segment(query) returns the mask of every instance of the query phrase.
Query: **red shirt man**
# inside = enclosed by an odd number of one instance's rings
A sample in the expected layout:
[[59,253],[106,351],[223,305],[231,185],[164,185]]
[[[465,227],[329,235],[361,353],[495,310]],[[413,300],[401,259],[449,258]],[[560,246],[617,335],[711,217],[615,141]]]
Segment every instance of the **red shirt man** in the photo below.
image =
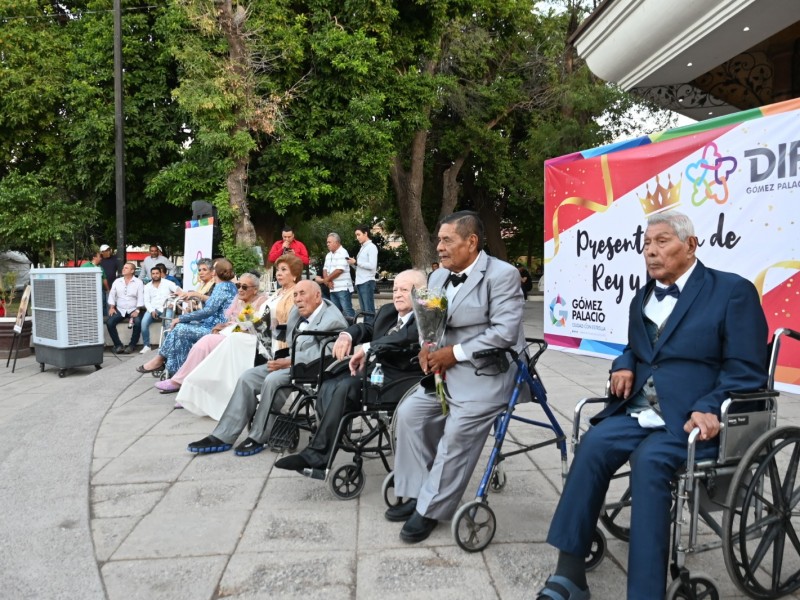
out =
[[295,238],[294,233],[291,227],[285,226],[282,231],[282,240],[277,241],[272,247],[268,255],[268,260],[273,263],[283,254],[288,253],[293,253],[302,261],[305,266],[309,266],[309,259],[308,252],[304,244]]

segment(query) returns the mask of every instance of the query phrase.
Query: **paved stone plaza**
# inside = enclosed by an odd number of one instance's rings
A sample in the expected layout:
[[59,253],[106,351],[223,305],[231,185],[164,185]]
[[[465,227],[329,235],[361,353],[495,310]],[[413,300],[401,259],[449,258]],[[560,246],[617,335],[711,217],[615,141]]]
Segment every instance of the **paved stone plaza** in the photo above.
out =
[[[410,546],[398,539],[399,525],[385,521],[381,485],[385,475],[379,460],[367,461],[367,485],[358,500],[335,500],[325,483],[271,468],[278,455],[269,451],[245,459],[227,453],[199,456],[186,452],[187,443],[210,434],[215,422],[173,408],[175,396],[159,394],[150,375],[139,375],[133,367],[145,361],[140,355],[117,357],[107,353],[102,370],[76,369],[60,380],[53,366],[41,374],[34,358],[21,359],[13,375],[10,368],[0,371],[0,527],[0,595],[4,598],[128,599],[305,598],[346,599],[471,598],[531,599],[553,567],[556,553],[543,542],[561,487],[560,460],[553,446],[507,460],[507,488],[489,497],[497,518],[497,533],[491,545],[482,553],[468,554],[456,546],[447,522],[422,544]],[[579,398],[602,393],[610,362],[549,350],[540,360],[539,371],[561,425],[569,433],[573,407]],[[593,597],[600,600],[624,598],[627,545],[610,538],[607,558],[589,577]],[[712,575],[721,586],[723,599],[744,598],[729,581],[719,549],[690,558],[690,564]],[[526,304],[526,335],[542,336],[542,298]],[[781,423],[800,423],[800,403],[784,394],[780,407]],[[528,441],[542,434],[516,423],[508,439]],[[519,412],[539,419],[542,411],[528,403]],[[474,476],[465,501],[476,491],[478,476]]]

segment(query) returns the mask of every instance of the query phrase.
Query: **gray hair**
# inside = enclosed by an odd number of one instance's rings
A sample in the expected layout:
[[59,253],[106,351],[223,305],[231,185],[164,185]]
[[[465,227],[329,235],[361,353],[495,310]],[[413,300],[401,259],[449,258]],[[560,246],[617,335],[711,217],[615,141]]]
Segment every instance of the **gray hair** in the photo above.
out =
[[396,275],[395,280],[399,279],[402,277],[409,278],[412,285],[418,290],[427,286],[427,276],[425,272],[417,269],[409,269],[404,271],[403,271]]
[[466,240],[470,235],[475,234],[477,237],[477,249],[479,253],[482,249],[485,242],[485,235],[484,226],[476,211],[463,210],[449,215],[441,219],[439,226],[446,224],[452,224],[456,232],[461,238]]
[[332,232],[327,235],[327,238],[334,238],[337,243],[341,243],[341,238],[339,234],[335,232]]
[[654,225],[661,224],[665,224],[671,227],[681,242],[685,242],[689,237],[695,237],[695,233],[693,223],[687,215],[678,211],[673,210],[664,212],[652,216],[647,219],[648,227]]
[[209,270],[213,270],[213,263],[211,258],[202,258],[197,261],[197,264],[198,268],[202,265],[208,266]]

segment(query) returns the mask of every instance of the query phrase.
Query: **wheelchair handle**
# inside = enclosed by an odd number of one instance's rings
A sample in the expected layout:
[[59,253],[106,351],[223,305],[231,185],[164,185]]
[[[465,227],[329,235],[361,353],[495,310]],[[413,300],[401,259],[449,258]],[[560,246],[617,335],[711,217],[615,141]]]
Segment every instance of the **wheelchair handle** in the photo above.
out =
[[497,357],[501,356],[507,352],[511,355],[513,360],[517,360],[518,354],[514,349],[510,348],[505,349],[503,348],[488,348],[490,349],[475,351],[472,355],[474,359],[479,359],[486,358]]
[[687,461],[686,465],[687,471],[687,487],[691,490],[693,489],[694,469],[696,450],[696,443],[701,431],[699,427],[694,427],[689,435],[687,445]]
[[775,373],[781,345],[781,340],[783,336],[787,336],[797,341],[800,341],[800,333],[789,328],[779,328],[774,333],[772,353],[770,359],[768,371],[768,382],[767,386],[770,390],[774,389],[774,383]]

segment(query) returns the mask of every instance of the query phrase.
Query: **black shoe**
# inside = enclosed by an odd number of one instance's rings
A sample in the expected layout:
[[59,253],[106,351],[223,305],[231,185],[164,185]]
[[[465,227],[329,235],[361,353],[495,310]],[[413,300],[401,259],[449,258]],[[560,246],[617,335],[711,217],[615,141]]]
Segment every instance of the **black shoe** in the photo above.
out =
[[235,455],[244,457],[247,456],[251,456],[261,452],[264,448],[264,444],[255,441],[248,437],[246,440],[236,447],[235,451]]
[[407,543],[417,543],[427,539],[438,524],[437,520],[428,518],[421,515],[415,511],[402,528],[400,532],[400,538]]
[[401,504],[391,507],[385,511],[385,518],[391,522],[403,522],[408,520],[415,512],[417,500],[415,499],[409,499],[409,500]]
[[132,345],[128,345],[130,346],[125,347],[123,351],[126,354],[131,354],[135,352],[135,347]]
[[118,345],[120,346],[115,346],[112,351],[115,354],[119,354],[123,352],[124,348],[122,345]]
[[274,466],[279,469],[290,470],[301,472],[306,468],[312,468],[312,465],[300,454],[295,454],[280,458],[276,461]]
[[233,445],[224,442],[213,436],[209,436],[199,441],[190,443],[187,447],[187,451],[194,453],[214,453],[223,452],[231,449]]

